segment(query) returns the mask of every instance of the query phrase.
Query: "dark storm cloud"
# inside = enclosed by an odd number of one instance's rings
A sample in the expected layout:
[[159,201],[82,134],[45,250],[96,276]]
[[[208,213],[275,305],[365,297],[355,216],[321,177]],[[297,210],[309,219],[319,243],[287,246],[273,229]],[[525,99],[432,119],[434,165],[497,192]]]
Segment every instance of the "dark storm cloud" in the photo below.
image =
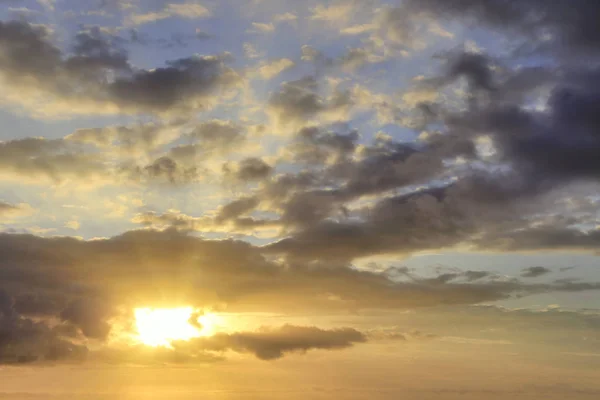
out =
[[74,113],[81,108],[81,112],[113,112],[118,111],[134,113],[167,112],[175,110],[188,111],[192,108],[204,108],[210,105],[213,97],[222,89],[233,87],[240,81],[240,77],[225,63],[231,58],[227,55],[207,56],[194,56],[166,62],[166,66],[145,70],[132,67],[125,52],[110,37],[95,30],[80,33],[76,36],[73,51],[69,54],[65,54],[51,42],[45,29],[32,26],[24,21],[0,22],[0,64],[2,72],[15,96],[21,91],[28,92],[33,99],[21,98],[22,105],[35,104],[35,96],[52,96],[56,101],[54,107],[73,108]]
[[176,342],[174,346],[176,350],[183,349],[194,349],[216,351],[223,351],[230,350],[242,353],[250,353],[263,360],[273,360],[283,357],[286,353],[301,352],[316,349],[342,349],[350,347],[357,343],[366,342],[367,338],[363,333],[351,328],[345,328],[326,330],[315,327],[305,327],[289,325],[285,325],[280,328],[264,328],[255,332],[219,333],[209,337],[194,339],[188,342]]

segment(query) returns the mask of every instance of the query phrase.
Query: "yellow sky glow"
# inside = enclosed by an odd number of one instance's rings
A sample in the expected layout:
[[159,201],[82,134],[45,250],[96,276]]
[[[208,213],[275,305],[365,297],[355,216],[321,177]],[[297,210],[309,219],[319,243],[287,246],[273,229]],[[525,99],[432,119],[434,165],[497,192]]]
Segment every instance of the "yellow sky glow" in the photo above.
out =
[[177,340],[189,340],[196,337],[208,336],[214,333],[214,325],[216,317],[211,314],[206,314],[200,315],[197,319],[199,326],[195,326],[191,323],[191,319],[198,311],[191,307],[180,307],[178,308],[138,308],[134,310],[136,326],[139,341],[146,345],[155,347],[160,346],[169,347],[171,342]]

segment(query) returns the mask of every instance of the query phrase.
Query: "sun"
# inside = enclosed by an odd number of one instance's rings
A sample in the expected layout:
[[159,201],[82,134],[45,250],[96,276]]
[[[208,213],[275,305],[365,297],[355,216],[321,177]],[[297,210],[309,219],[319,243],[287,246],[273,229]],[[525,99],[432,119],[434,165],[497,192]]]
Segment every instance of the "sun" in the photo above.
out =
[[181,307],[179,308],[136,308],[134,311],[135,323],[138,335],[137,339],[142,343],[149,346],[156,347],[160,346],[169,347],[172,341],[181,340],[189,340],[196,337],[209,336],[214,333],[215,325],[217,318],[214,314],[207,314],[195,309],[192,307]]

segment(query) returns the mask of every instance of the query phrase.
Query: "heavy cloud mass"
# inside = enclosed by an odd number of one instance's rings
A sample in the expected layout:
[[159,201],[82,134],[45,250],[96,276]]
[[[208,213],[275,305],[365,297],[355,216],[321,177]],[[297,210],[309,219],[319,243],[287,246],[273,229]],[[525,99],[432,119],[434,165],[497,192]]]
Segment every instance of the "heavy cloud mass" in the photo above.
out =
[[[283,366],[335,359],[342,363],[382,356],[392,365],[401,358],[429,368],[430,354],[477,358],[476,349],[487,348],[494,357],[557,366],[562,358],[583,371],[597,366],[600,221],[600,3],[589,0],[462,0],[200,1],[163,2],[101,1],[94,10],[73,1],[1,1],[0,32],[0,364],[158,365],[271,361]],[[159,330],[178,321],[157,321],[145,342],[137,314],[145,309],[189,310],[181,328],[185,334],[156,339]],[[370,377],[385,391],[384,378]]]

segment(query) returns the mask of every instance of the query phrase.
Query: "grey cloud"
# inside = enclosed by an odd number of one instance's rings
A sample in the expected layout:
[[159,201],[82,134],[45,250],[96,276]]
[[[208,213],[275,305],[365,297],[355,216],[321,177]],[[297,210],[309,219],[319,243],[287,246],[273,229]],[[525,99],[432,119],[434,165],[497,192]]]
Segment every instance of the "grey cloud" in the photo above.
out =
[[242,211],[241,207],[251,207],[247,204],[241,204],[247,199],[240,199],[240,205],[235,201],[231,203],[232,206],[241,208],[235,210],[229,209],[225,206],[219,209],[216,216],[205,216],[195,217],[178,212],[167,211],[162,214],[150,211],[136,214],[131,221],[153,229],[174,229],[186,232],[192,231],[230,233],[250,233],[262,228],[272,228],[280,226],[280,222],[276,220],[259,219],[249,216],[242,215],[251,210],[251,208]]
[[505,232],[492,234],[475,241],[475,245],[480,248],[490,248],[498,250],[511,251],[532,251],[541,250],[550,251],[561,250],[596,251],[600,242],[600,230],[596,229],[586,232],[573,227],[569,227],[541,226],[543,227],[525,229],[518,232]]
[[143,166],[125,163],[119,167],[119,174],[131,180],[146,183],[152,183],[178,185],[188,184],[199,181],[202,176],[202,172],[196,165],[186,165],[171,157],[167,156],[162,156]]
[[[162,232],[140,230],[109,239],[84,241],[67,238],[39,238],[34,236],[2,234],[0,238],[2,285],[12,297],[18,298],[26,293],[44,293],[64,305],[56,309],[67,310],[65,317],[78,325],[87,324],[89,317],[93,322],[103,321],[111,308],[132,302],[154,301],[158,283],[166,301],[173,295],[180,301],[199,306],[227,303],[231,311],[289,311],[298,310],[329,311],[368,308],[402,308],[431,306],[441,304],[468,304],[501,299],[516,294],[527,294],[556,290],[596,290],[594,285],[588,287],[559,284],[529,285],[516,280],[504,281],[495,279],[473,282],[434,281],[416,276],[408,281],[399,281],[387,274],[356,270],[344,262],[288,262],[282,265],[264,258],[263,250],[242,242],[230,240],[216,241],[201,240],[170,229]],[[105,307],[93,308],[80,306],[94,299],[108,299]],[[337,239],[325,244],[331,247],[333,255],[337,249]],[[19,270],[21,274],[7,274],[15,268]]]
[[242,160],[236,163],[228,163],[224,164],[223,169],[224,172],[227,177],[232,177],[237,180],[244,182],[262,180],[268,177],[273,171],[273,167],[261,159],[255,157],[251,157]]
[[150,211],[137,214],[132,220],[132,222],[141,224],[147,227],[158,229],[172,228],[184,231],[205,231],[233,233],[233,232],[244,233],[252,232],[258,229],[265,228],[275,228],[281,225],[280,219],[259,219],[248,215],[260,205],[261,201],[258,197],[252,196],[238,198],[220,207],[216,210],[199,217],[195,217],[179,212],[169,211],[162,214]]
[[426,248],[436,248],[453,245],[474,229],[468,225],[468,219],[461,214],[461,210],[446,200],[446,190],[442,188],[421,191],[382,200],[366,212],[366,220],[348,222],[324,221],[316,223],[290,237],[268,246],[269,250],[307,258],[326,258],[347,260],[382,253],[408,253]]
[[255,197],[245,197],[236,200],[227,204],[220,208],[216,218],[219,221],[225,221],[230,220],[236,218],[253,210],[260,204],[260,200]]
[[113,97],[115,102],[126,108],[130,106],[134,109],[160,112],[179,106],[186,108],[206,108],[205,103],[210,101],[211,96],[216,89],[234,85],[239,81],[239,77],[230,69],[224,66],[224,61],[228,58],[221,56],[193,56],[166,63],[168,67],[137,71],[129,78],[119,78],[108,87],[108,94]]
[[462,77],[466,78],[472,90],[481,90],[492,91],[494,86],[489,58],[479,53],[462,52],[455,55],[451,55],[448,61],[446,75],[447,79],[452,80]]
[[269,109],[275,114],[279,122],[283,124],[304,122],[308,119],[329,113],[333,113],[342,111],[351,106],[353,102],[349,92],[336,92],[326,99],[321,96],[318,92],[318,82],[314,77],[306,76],[306,77],[293,81],[283,83],[278,91],[271,95],[268,104]]
[[186,48],[196,40],[206,40],[214,37],[210,34],[199,31],[195,34],[173,33],[168,38],[154,38],[147,34],[139,31],[134,28],[128,30],[126,37],[121,39],[130,43],[142,46],[157,46],[164,49],[181,48]]
[[300,120],[311,117],[323,109],[322,102],[318,94],[315,92],[317,88],[317,82],[311,76],[297,81],[289,82],[284,84],[280,91],[273,94],[270,100],[270,106],[279,112],[279,118],[283,121],[289,121]]
[[40,138],[25,138],[0,143],[0,171],[8,175],[15,174],[35,179],[44,178],[60,182],[65,179],[77,179],[93,177],[100,177],[105,175],[105,168],[101,158],[91,154],[86,155],[81,149],[60,139],[52,140]]
[[207,174],[200,162],[212,155],[207,150],[222,147],[220,151],[228,151],[233,140],[229,143],[209,138],[202,142],[191,145],[172,146],[183,135],[187,123],[184,119],[169,122],[140,124],[127,126],[109,126],[101,128],[80,129],[60,139],[29,138],[0,142],[0,173],[9,177],[24,177],[36,182],[47,180],[58,182],[74,181],[85,184],[125,184],[133,182],[148,184],[158,183],[177,184],[188,184],[200,181]]
[[[600,15],[600,7],[597,3],[584,0],[560,0],[549,3],[542,0],[512,0],[497,2],[486,2],[482,3],[476,0],[459,0],[455,1],[433,0],[408,0],[399,10],[405,13],[423,13],[432,18],[452,19],[492,28],[503,32],[514,39],[516,34],[535,41],[537,45],[534,50],[567,54],[588,55],[596,52],[600,38],[600,30],[595,22],[596,18]],[[545,41],[534,40],[545,35],[550,37]],[[397,19],[402,28],[407,29],[405,23]]]
[[107,69],[126,71],[130,70],[130,68],[125,50],[120,47],[121,44],[117,37],[102,34],[99,28],[94,27],[88,31],[83,31],[76,34],[72,51],[73,55],[68,58],[65,62],[66,70],[75,74],[82,74],[83,78],[95,77],[97,73]]
[[552,270],[548,269],[549,268],[538,266],[534,266],[536,267],[529,267],[523,270],[521,276],[529,278],[532,278],[540,276],[545,275],[552,272]]
[[264,328],[256,332],[218,333],[210,337],[194,339],[188,343],[178,342],[174,343],[175,348],[194,349],[217,351],[231,350],[242,353],[250,353],[263,360],[273,360],[283,357],[286,353],[303,352],[314,349],[342,349],[350,347],[356,343],[366,342],[367,338],[363,333],[351,328],[344,328],[329,330],[325,330],[315,327],[305,327],[289,325],[285,325],[277,329]]
[[132,219],[132,222],[141,224],[147,227],[152,227],[158,229],[173,228],[183,230],[200,230],[210,229],[213,222],[211,218],[196,218],[176,212],[168,212],[161,214],[151,211],[147,211],[145,212],[136,214]]
[[99,300],[87,299],[77,299],[68,304],[66,308],[62,310],[60,316],[63,320],[68,321],[79,327],[84,335],[91,338],[101,339],[105,339],[108,335],[110,331],[110,325],[106,320],[108,316],[115,314],[108,308],[106,304]]
[[[291,176],[282,176],[270,183],[264,188],[263,195],[277,206],[282,213],[282,219],[290,223],[300,222],[305,226],[323,221],[334,213],[347,214],[345,203],[367,195],[375,195],[427,181],[444,172],[443,158],[462,156],[473,159],[474,151],[472,143],[451,137],[432,138],[422,145],[397,142],[388,138],[378,137],[369,145],[358,146],[358,136],[357,132],[343,133],[331,132],[314,127],[308,127],[300,130],[289,148],[290,156],[297,162],[306,163],[308,169],[302,173],[306,179],[308,171],[316,175],[301,186],[291,188],[283,193],[278,188],[287,179],[292,179]],[[324,185],[328,189],[321,189]]]
[[234,87],[240,80],[239,75],[226,65],[229,55],[205,56],[193,56],[167,62],[166,66],[148,70],[132,68],[124,51],[120,50],[110,38],[96,30],[77,35],[73,55],[66,55],[49,41],[46,31],[23,22],[11,21],[0,23],[0,42],[2,74],[8,81],[10,89],[16,92],[24,90],[30,92],[32,100],[20,99],[26,105],[34,106],[36,95],[53,96],[56,100],[56,107],[71,107],[75,113],[78,108],[84,107],[86,112],[115,112],[114,108],[121,112],[136,113],[163,113],[175,110],[182,111],[208,107],[220,90]]
[[233,147],[243,142],[245,138],[244,136],[245,130],[242,126],[236,124],[230,121],[220,120],[211,120],[197,125],[186,137],[198,145],[203,151],[219,151],[232,150]]
[[359,137],[358,132],[354,131],[346,134],[329,131],[314,126],[302,128],[297,134],[294,142],[290,145],[290,150],[296,161],[304,162],[309,165],[324,164],[329,161],[333,163],[341,162],[344,158],[353,154],[356,149]]
[[64,138],[66,141],[71,142],[89,144],[107,151],[114,151],[118,149],[126,154],[145,153],[150,153],[157,150],[161,146],[172,141],[180,136],[179,130],[184,127],[185,121],[181,120],[177,120],[166,123],[147,123],[127,126],[123,125],[98,128],[89,128],[79,129]]
[[2,201],[0,201],[0,215],[11,214],[19,210],[19,207]]
[[320,51],[308,45],[303,45],[301,50],[302,52],[302,60],[313,62],[319,70],[331,72],[340,69],[350,72],[354,72],[367,65],[367,64],[380,62],[384,61],[384,57],[376,54],[373,49],[367,48],[350,48],[343,54],[335,58],[328,57]]
[[490,275],[490,273],[485,271],[466,271],[464,274],[468,281],[473,281],[481,279],[486,277]]
[[84,360],[88,350],[83,346],[74,343],[63,337],[59,331],[50,327],[46,323],[23,317],[14,309],[15,303],[9,294],[0,289],[0,364],[20,364],[38,361],[54,361],[66,359],[73,360]]

